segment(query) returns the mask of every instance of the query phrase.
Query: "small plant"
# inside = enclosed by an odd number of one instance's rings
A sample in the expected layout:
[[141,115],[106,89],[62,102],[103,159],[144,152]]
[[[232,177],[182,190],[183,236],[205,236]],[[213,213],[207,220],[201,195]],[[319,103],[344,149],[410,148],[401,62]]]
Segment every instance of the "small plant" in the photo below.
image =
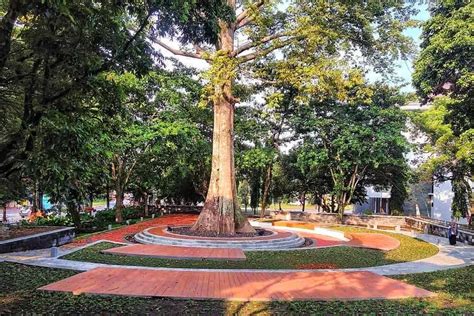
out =
[[361,213],[364,215],[373,215],[374,214],[372,210],[368,209],[365,210]]

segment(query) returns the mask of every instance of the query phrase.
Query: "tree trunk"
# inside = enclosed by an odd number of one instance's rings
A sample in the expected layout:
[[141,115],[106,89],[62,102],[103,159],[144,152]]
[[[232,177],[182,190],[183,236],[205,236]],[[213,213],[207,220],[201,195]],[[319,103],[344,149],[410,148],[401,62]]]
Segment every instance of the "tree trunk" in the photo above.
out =
[[68,211],[71,216],[72,221],[75,227],[79,228],[81,225],[80,214],[78,204],[75,202],[68,202],[67,205]]
[[2,220],[3,224],[7,223],[7,203],[4,203],[3,206],[3,213]]
[[89,199],[91,209],[93,207],[94,195],[93,193],[89,193]]
[[36,212],[40,209],[39,200],[38,186],[38,182],[36,181],[35,180],[32,195],[33,195],[32,198],[33,199],[32,204],[32,212]]
[[[234,234],[237,232],[253,232],[254,230],[241,212],[237,199],[234,160],[233,133],[233,124],[234,106],[222,97],[214,106],[213,156],[212,157],[212,166],[210,184],[204,207],[197,221],[194,225],[192,229],[198,231],[211,231],[220,234]],[[230,92],[230,82],[228,88]]]
[[144,203],[145,201],[144,208],[144,216],[147,217],[149,216],[148,202],[149,198],[148,197],[148,193],[145,192],[144,195]]
[[272,177],[273,163],[271,163],[268,167],[264,184],[264,188],[263,193],[261,206],[260,217],[263,218],[265,217],[265,213],[266,209],[268,196],[269,194]]
[[44,207],[43,198],[44,200],[44,193],[40,191],[38,191],[38,201],[39,209],[44,211],[45,210]]
[[282,203],[280,199],[278,202],[279,207],[279,211],[282,211],[281,203]]
[[306,211],[305,210],[306,195],[306,191],[303,191],[301,197],[300,201],[302,205],[302,212]]
[[106,208],[109,209],[110,209],[110,192],[108,184],[107,183],[106,192]]
[[0,21],[0,72],[3,68],[8,58],[11,46],[12,34],[13,29],[16,22],[19,16],[23,14],[25,3],[19,0],[10,0],[8,8],[6,13]]
[[123,216],[122,212],[123,208],[123,193],[120,189],[116,189],[116,201],[115,210],[116,222],[118,223],[122,223],[123,221]]

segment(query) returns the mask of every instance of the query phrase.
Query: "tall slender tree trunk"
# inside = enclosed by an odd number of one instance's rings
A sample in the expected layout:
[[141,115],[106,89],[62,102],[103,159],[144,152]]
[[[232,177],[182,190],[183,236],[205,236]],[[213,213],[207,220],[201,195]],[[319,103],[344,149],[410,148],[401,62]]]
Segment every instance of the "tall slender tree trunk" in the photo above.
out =
[[94,200],[94,195],[93,193],[89,193],[89,200],[90,206],[92,209]]
[[[215,86],[214,111],[213,145],[211,174],[209,188],[203,209],[198,219],[192,228],[194,231],[208,231],[215,232],[219,234],[234,234],[237,232],[256,232],[241,211],[237,197],[236,182],[234,162],[234,147],[233,143],[234,125],[234,106],[235,100],[232,95],[232,78],[227,74],[223,74],[224,78]],[[222,21],[219,22],[220,29],[219,40],[217,46],[217,50],[226,52],[229,54],[233,51],[235,31],[234,26]],[[235,0],[228,0],[228,4],[235,9]]]
[[109,209],[110,209],[110,191],[109,186],[107,183],[106,190],[106,208]]
[[148,217],[149,213],[148,204],[149,197],[148,193],[145,192],[144,195],[144,216],[147,217]]
[[7,203],[4,203],[3,206],[3,213],[2,220],[3,224],[7,223]]
[[115,208],[116,222],[119,223],[123,222],[123,211],[122,213],[123,207],[123,193],[121,189],[120,188],[116,188],[116,203]]
[[302,194],[301,198],[302,208],[302,212],[305,212],[306,195],[306,191],[303,191]]
[[268,196],[270,191],[270,187],[272,179],[273,163],[269,163],[271,164],[267,167],[266,177],[265,178],[263,194],[262,199],[260,215],[261,218],[264,218],[266,209]]

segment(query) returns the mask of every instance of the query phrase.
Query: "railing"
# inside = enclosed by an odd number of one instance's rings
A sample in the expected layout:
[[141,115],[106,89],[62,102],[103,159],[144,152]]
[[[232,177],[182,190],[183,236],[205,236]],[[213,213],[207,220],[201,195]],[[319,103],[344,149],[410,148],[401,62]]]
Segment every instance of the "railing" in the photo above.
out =
[[[406,217],[407,226],[414,228],[429,234],[445,237],[448,237],[449,222],[427,218],[415,217]],[[462,242],[466,242],[470,244],[474,244],[474,232],[471,228],[466,225],[458,225],[458,240]]]

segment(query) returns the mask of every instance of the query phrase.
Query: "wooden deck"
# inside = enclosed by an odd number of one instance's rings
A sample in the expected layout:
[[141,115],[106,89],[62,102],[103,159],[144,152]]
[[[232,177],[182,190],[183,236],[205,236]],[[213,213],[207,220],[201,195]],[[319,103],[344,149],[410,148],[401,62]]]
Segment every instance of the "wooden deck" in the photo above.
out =
[[119,255],[150,257],[160,258],[177,259],[214,260],[244,260],[247,258],[241,248],[207,248],[187,247],[183,247],[163,245],[152,245],[136,244],[122,247],[113,248],[102,251],[103,253],[107,253]]
[[166,297],[196,299],[213,299],[255,301],[282,300],[286,301],[299,300],[356,300],[379,299],[398,299],[414,297],[423,297],[435,295],[430,292],[405,283],[369,272],[298,272],[280,273],[276,272],[202,271],[156,270],[136,268],[97,268],[45,286],[40,290],[71,292],[77,295],[84,293],[91,294],[152,297]]

